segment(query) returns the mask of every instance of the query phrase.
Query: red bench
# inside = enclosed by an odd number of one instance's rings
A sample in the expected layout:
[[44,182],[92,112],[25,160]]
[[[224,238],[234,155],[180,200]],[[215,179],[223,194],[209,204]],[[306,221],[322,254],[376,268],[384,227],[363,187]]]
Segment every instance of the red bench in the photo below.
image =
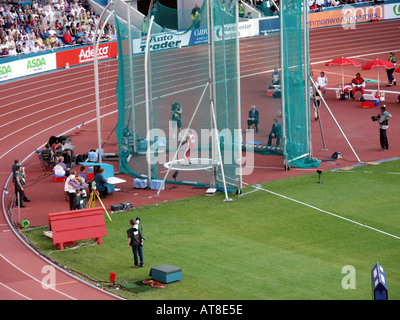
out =
[[91,208],[53,213],[48,214],[48,222],[49,230],[53,239],[53,244],[60,249],[63,250],[65,246],[74,245],[78,240],[93,239],[99,244],[102,244],[102,237],[106,237],[107,235],[103,208],[96,207],[98,208]]

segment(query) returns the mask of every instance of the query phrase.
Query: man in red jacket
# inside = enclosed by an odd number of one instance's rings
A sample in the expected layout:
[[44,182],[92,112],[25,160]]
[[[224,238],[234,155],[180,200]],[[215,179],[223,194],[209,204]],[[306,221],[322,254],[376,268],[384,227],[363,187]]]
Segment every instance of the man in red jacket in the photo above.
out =
[[71,35],[69,30],[67,30],[64,35],[63,38],[63,40],[64,44],[69,45],[73,45],[74,43],[74,42]]
[[361,77],[360,73],[357,73],[355,78],[352,80],[352,91],[353,101],[355,97],[355,92],[359,90],[363,96],[365,89],[364,91],[365,86],[365,82],[363,78]]

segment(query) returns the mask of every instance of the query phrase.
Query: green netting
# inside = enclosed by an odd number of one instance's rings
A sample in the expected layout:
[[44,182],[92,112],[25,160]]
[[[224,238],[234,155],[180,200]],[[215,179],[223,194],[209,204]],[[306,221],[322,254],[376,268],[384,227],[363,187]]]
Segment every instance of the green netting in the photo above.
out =
[[[140,178],[162,179],[166,177],[166,182],[172,182],[206,186],[212,185],[221,186],[223,169],[228,187],[232,190],[241,187],[237,161],[241,146],[238,142],[240,135],[236,133],[240,120],[240,108],[238,100],[238,69],[236,64],[238,53],[236,39],[235,16],[222,9],[220,1],[205,1],[200,11],[202,25],[196,30],[207,36],[207,28],[203,28],[203,23],[211,22],[210,43],[190,45],[188,39],[194,26],[190,24],[190,29],[182,32],[165,30],[174,26],[170,21],[168,27],[160,18],[162,10],[173,10],[157,6],[153,12],[155,29],[149,28],[151,18],[147,19],[145,32],[140,27],[143,21],[132,19],[129,27],[126,18],[116,15],[116,21],[119,51],[119,74],[117,86],[117,95],[119,114],[117,129],[119,148],[120,171]],[[183,166],[182,157],[185,146],[178,148],[190,123],[190,132],[196,136],[195,148],[191,153],[192,165]],[[178,101],[182,110],[181,119],[182,126],[179,131],[176,119],[172,120],[172,110]],[[150,32],[148,63],[145,69],[146,56],[145,52],[147,32]],[[214,111],[216,116],[216,126],[219,136],[218,141],[214,140],[214,121],[212,115]],[[187,16],[188,12],[176,10],[174,15],[178,19],[183,15]],[[222,163],[219,158],[218,145],[221,149]],[[214,14],[209,18],[209,11]]]
[[308,44],[308,38],[307,5],[300,0],[289,1],[281,2],[280,9],[281,39],[282,93],[283,91],[282,104],[284,120],[285,141],[284,152],[284,159],[288,167],[292,166],[297,167],[314,167],[319,166],[319,162],[315,160],[311,159],[310,118],[309,76],[310,70]]

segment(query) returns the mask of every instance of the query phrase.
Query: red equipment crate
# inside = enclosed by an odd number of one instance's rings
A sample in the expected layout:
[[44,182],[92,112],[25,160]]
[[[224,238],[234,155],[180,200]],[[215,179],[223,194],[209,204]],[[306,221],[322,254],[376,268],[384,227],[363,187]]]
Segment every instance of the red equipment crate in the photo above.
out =
[[53,244],[60,249],[63,250],[65,246],[74,245],[78,240],[93,239],[99,244],[102,244],[102,237],[106,237],[107,234],[104,217],[104,212],[103,208],[99,207],[97,208],[91,208],[53,213],[48,213],[48,224],[53,240]]
[[375,102],[373,101],[362,101],[361,103],[361,107],[364,108],[373,108],[375,106]]

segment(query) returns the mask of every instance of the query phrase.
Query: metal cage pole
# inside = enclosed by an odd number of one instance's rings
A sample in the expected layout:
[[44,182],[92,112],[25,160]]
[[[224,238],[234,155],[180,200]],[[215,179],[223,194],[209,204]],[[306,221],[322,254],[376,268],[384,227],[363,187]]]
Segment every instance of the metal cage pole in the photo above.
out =
[[237,79],[237,122],[238,132],[240,135],[237,142],[237,147],[238,159],[234,159],[239,167],[238,169],[239,173],[239,195],[241,192],[242,187],[243,189],[242,170],[242,138],[241,115],[241,94],[240,89],[241,91],[240,72],[240,54],[239,31],[239,9],[238,2],[236,2],[236,7],[235,11],[236,19],[236,57]]
[[149,24],[148,32],[146,40],[145,55],[144,60],[145,82],[145,90],[146,112],[146,126],[147,132],[146,136],[147,140],[147,150],[146,155],[148,168],[148,184],[150,187],[151,181],[151,170],[150,147],[150,136],[151,132],[150,123],[149,97],[149,72],[148,63],[150,36],[154,18],[152,15]]
[[[98,53],[100,37],[99,33],[99,24],[96,25],[95,33],[94,37],[96,37],[94,43],[94,65],[95,87],[96,109],[97,127],[98,149],[99,153],[98,160],[100,164],[102,162],[101,149],[101,134],[100,111],[100,105],[99,82],[98,59]],[[107,10],[113,3],[111,0],[100,15],[99,22],[103,17]],[[113,13],[112,11],[108,17],[107,16],[106,23],[109,18]],[[105,22],[100,31],[102,32],[104,28]]]

